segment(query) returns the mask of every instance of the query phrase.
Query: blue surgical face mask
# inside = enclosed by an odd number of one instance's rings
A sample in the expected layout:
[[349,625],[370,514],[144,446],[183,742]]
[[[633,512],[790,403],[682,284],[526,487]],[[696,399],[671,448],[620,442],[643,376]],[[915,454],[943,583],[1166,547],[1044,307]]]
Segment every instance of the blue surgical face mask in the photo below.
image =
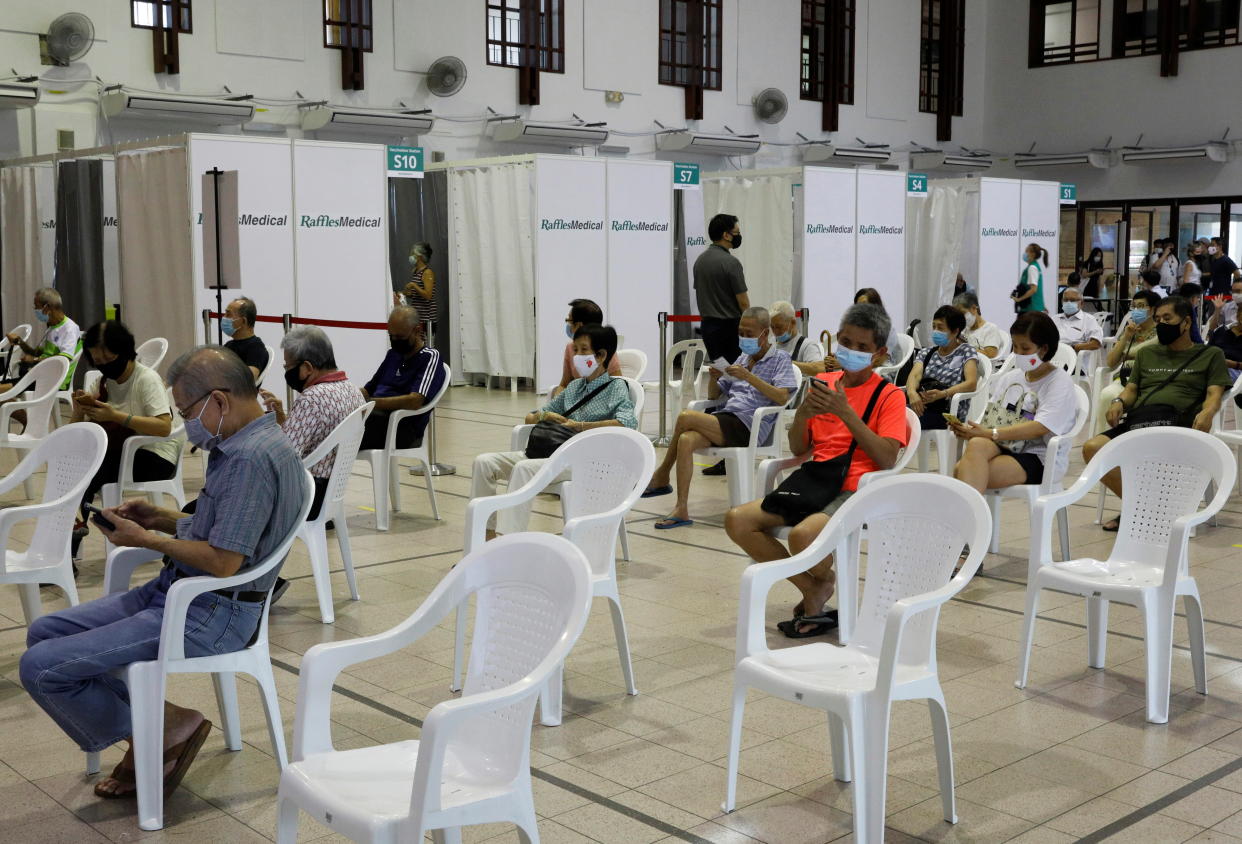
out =
[[944,331],[934,330],[931,333],[931,338],[933,345],[940,347],[948,345],[950,339],[948,333]]
[[872,365],[873,354],[862,351],[858,351],[839,346],[835,354],[836,359],[842,369],[848,372],[858,372]]
[[1079,305],[1077,301],[1066,301],[1062,303],[1062,312],[1067,316],[1073,316],[1079,313]]
[[41,310],[37,310],[35,313],[38,321],[45,323],[49,322],[49,317],[47,313],[46,313]]
[[220,323],[221,330],[225,336],[233,336],[235,331],[235,324],[233,319],[228,317],[222,317]]
[[777,337],[776,338],[776,342],[782,344],[789,342],[793,338],[792,332],[787,332]]
[[223,414],[221,417],[214,435],[208,432],[200,417],[210,402],[210,393],[195,419],[185,420],[185,434],[189,442],[204,451],[210,451],[220,442],[223,423]]
[[760,348],[760,344],[758,338],[739,337],[739,347],[742,352],[748,355],[754,355],[758,353]]
[[572,341],[574,338],[574,329],[572,325],[566,322],[565,328],[565,332],[567,337]]
[[1139,324],[1146,322],[1148,318],[1148,310],[1144,308],[1132,308],[1129,315],[1132,323]]

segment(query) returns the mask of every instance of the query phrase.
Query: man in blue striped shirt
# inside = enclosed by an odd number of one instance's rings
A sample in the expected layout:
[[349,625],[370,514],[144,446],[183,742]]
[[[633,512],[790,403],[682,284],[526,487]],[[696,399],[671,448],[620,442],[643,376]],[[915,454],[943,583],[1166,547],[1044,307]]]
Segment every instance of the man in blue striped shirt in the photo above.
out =
[[[402,306],[391,311],[388,321],[388,331],[391,347],[370,381],[362,389],[364,400],[375,401],[375,407],[367,420],[360,450],[385,449],[389,415],[394,411],[419,409],[440,392],[446,377],[439,352],[425,344],[422,325],[414,308]],[[412,448],[420,444],[432,414],[428,413],[406,418],[399,423],[396,435],[396,448]]]

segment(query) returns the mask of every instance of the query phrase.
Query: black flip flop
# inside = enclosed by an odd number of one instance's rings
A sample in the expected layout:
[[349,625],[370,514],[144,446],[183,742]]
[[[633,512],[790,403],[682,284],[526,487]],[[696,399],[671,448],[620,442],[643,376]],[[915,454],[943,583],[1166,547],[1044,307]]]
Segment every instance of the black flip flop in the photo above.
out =
[[[792,619],[778,623],[777,627],[786,637],[794,639],[810,638],[824,635],[838,628],[838,610],[828,610],[820,614],[811,616],[796,616]],[[798,628],[806,624],[814,625],[810,630],[800,632]]]
[[1120,517],[1117,517],[1102,524],[1102,529],[1106,532],[1118,532],[1120,527]]

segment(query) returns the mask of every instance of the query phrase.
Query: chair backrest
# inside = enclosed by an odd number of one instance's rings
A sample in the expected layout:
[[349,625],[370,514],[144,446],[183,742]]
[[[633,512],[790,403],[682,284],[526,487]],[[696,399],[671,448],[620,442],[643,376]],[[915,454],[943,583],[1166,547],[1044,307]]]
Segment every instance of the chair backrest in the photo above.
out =
[[631,400],[634,406],[634,412],[639,424],[639,429],[641,430],[645,405],[645,391],[637,377],[624,377],[629,388]]
[[915,346],[913,338],[906,334],[896,335],[898,349],[888,351],[892,362],[890,365],[899,368],[905,365],[912,355],[914,351]]
[[691,339],[676,342],[668,351],[665,363],[668,383],[677,380],[675,364],[678,358],[682,356],[680,386],[678,393],[679,400],[684,403],[688,397],[692,399],[697,397],[696,383],[699,371],[706,360],[706,346],[702,340]]
[[[1041,487],[1044,491],[1054,491],[1062,489],[1061,482],[1068,465],[1068,452],[1091,416],[1091,400],[1086,391],[1076,383],[1073,387],[1076,405],[1073,425],[1066,434],[1054,437],[1048,442],[1048,450],[1045,457],[1045,472]],[[1067,455],[1065,461],[1059,460],[1061,452]],[[1059,466],[1064,462],[1064,467]]]
[[621,372],[624,377],[640,380],[645,372],[648,362],[648,358],[645,352],[639,349],[628,348],[617,350],[616,355]]
[[7,380],[10,374],[15,371],[20,360],[20,354],[16,354],[13,346],[8,339],[8,334],[16,334],[22,342],[28,341],[33,327],[29,324],[19,324],[11,331],[0,335],[0,353],[6,356],[7,361],[0,361],[0,380]]
[[[1124,493],[1119,528],[1110,559],[1124,559],[1156,564],[1165,563],[1174,522],[1181,517],[1218,509],[1230,492],[1236,479],[1236,462],[1228,446],[1211,435],[1182,427],[1159,427],[1130,432],[1113,440],[1097,453],[1090,468],[1103,471],[1120,467]],[[1202,500],[1210,482],[1216,487],[1218,500],[1201,509]],[[1187,565],[1183,556],[1181,566]]]
[[51,427],[52,412],[60,390],[60,386],[65,378],[70,366],[69,359],[60,355],[38,361],[17,384],[25,383],[29,388],[31,394],[21,400],[38,403],[33,407],[28,407],[26,411],[27,418],[25,434],[34,438],[40,438],[46,436]]
[[655,452],[650,440],[639,432],[623,427],[607,427],[588,431],[571,438],[557,449],[550,460],[554,467],[548,474],[554,478],[567,468],[571,479],[562,487],[562,505],[566,524],[577,518],[612,512],[612,518],[570,531],[567,535],[586,556],[595,575],[608,575],[616,561],[614,551],[621,523],[625,515],[634,505],[649,481],[655,467]]
[[[563,538],[546,533],[520,533],[496,538],[464,557],[447,574],[427,601],[445,602],[445,612],[477,594],[477,604],[471,649],[461,699],[526,682],[528,691],[518,702],[472,716],[469,723],[454,730],[447,754],[471,774],[490,783],[511,781],[527,770],[533,710],[538,695],[553,671],[563,662],[585,625],[592,599],[591,573],[581,551]],[[441,779],[433,773],[430,779],[438,799]]]
[[46,463],[46,477],[41,501],[44,505],[60,501],[63,506],[37,519],[27,552],[31,559],[43,560],[49,564],[61,561],[68,555],[73,525],[78,505],[88,483],[101,466],[107,446],[107,437],[102,427],[93,423],[76,423],[66,425],[51,432],[24,458],[15,471],[27,476]]
[[[887,614],[896,602],[937,590],[949,582],[964,545],[979,549],[987,548],[991,531],[991,515],[982,496],[964,483],[944,476],[925,474],[907,474],[878,481],[855,494],[835,514],[829,527],[841,537],[857,534],[866,524],[868,541],[866,578],[852,645],[879,657],[883,641]],[[918,615],[907,624],[898,658],[900,664],[908,666],[934,665],[937,609]],[[835,543],[836,547],[860,547],[856,536],[851,543]]]
[[152,369],[158,369],[167,354],[169,342],[165,337],[155,337],[143,342],[136,348],[136,358],[138,362]]
[[[268,354],[268,361],[256,380],[256,385],[262,387],[264,382],[277,364],[277,351],[270,346],[265,344],[265,348]],[[283,354],[279,359],[283,367]]]
[[365,429],[365,421],[374,407],[374,402],[367,402],[349,413],[312,452],[303,458],[303,466],[308,470],[331,455],[334,460],[322,503],[315,521],[324,522],[336,516],[338,508],[334,506],[344,499],[353,467]]

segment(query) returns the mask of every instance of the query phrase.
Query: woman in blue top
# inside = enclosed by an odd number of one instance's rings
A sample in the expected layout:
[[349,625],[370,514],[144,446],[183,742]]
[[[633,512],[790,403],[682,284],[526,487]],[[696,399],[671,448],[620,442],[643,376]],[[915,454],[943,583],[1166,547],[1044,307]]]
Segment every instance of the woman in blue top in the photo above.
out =
[[1016,290],[1012,297],[1018,313],[1033,311],[1046,312],[1043,295],[1042,272],[1038,262],[1042,259],[1044,267],[1048,266],[1047,251],[1035,243],[1031,243],[1026,248],[1024,255],[1027,264],[1020,277],[1019,288],[1025,285],[1020,295]]

